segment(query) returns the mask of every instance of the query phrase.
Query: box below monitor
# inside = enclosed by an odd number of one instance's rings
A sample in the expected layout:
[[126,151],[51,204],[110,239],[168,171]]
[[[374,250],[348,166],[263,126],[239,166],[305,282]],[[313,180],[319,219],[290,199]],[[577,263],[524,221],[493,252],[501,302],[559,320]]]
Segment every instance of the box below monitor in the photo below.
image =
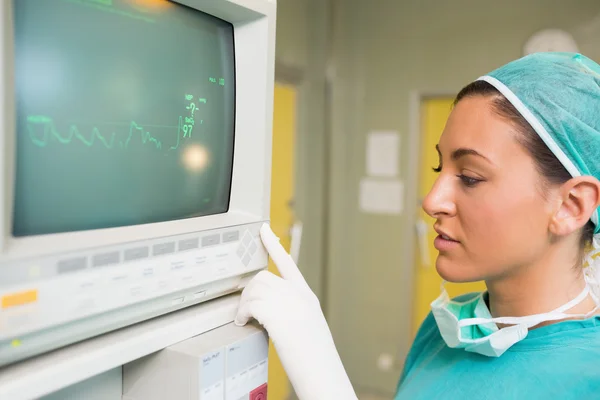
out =
[[268,337],[265,331],[256,325],[251,324],[243,327],[231,323],[166,348],[158,352],[132,362],[123,366],[123,400],[267,400],[268,353]]

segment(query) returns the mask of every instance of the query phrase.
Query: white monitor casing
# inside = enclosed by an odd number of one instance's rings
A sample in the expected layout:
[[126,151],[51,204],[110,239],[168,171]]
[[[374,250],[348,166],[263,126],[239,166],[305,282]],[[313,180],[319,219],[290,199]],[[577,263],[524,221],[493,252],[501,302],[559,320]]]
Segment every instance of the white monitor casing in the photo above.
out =
[[[3,69],[0,114],[0,255],[0,366],[114,329],[238,290],[258,271],[266,267],[267,255],[258,238],[258,230],[269,218],[276,3],[271,0],[177,0],[173,1],[230,22],[234,27],[235,59],[235,138],[232,183],[229,211],[223,214],[141,225],[15,238],[11,233],[15,171],[16,117],[14,74],[13,1],[4,1],[0,7],[2,62]],[[94,269],[93,258],[109,254],[120,256],[117,264]],[[126,259],[125,252],[147,248],[147,257]],[[145,283],[144,273],[155,274]]]

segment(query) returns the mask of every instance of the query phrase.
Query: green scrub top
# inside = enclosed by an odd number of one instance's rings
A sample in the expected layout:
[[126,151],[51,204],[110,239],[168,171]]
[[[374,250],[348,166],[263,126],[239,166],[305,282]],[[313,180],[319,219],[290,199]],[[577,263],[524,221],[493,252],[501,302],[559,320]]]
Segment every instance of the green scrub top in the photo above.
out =
[[[489,399],[600,399],[600,315],[588,319],[559,322],[529,331],[528,336],[513,346],[500,357],[492,358],[463,350],[449,348],[442,339],[433,316],[429,314],[420,329],[406,360],[404,371],[400,380],[395,400],[442,399],[446,400]],[[465,301],[478,293],[474,293],[458,298]]]

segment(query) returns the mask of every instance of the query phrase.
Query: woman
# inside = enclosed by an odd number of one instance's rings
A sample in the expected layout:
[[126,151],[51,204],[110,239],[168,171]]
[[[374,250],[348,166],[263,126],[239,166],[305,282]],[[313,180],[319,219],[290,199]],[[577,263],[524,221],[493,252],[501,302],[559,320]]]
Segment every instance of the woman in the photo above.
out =
[[[395,399],[600,398],[600,316],[596,316],[600,302],[600,289],[596,275],[600,262],[591,257],[600,250],[598,212],[600,193],[600,66],[582,55],[566,53],[539,53],[514,61],[468,85],[459,93],[437,148],[440,157],[439,176],[422,206],[436,221],[434,228],[439,234],[434,243],[439,252],[435,267],[444,280],[454,282],[486,281],[487,291],[450,300],[444,289],[418,333],[405,364]],[[260,232],[266,247],[281,273],[282,278],[263,271],[244,290],[236,322],[242,325],[252,316],[267,328],[299,399],[357,399],[344,371],[318,303],[299,272],[267,226]]]

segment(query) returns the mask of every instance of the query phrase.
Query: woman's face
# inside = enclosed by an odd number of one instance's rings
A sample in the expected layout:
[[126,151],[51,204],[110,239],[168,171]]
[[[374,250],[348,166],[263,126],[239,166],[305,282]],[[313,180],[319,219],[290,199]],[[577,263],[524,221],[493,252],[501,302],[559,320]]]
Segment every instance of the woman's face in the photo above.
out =
[[550,197],[543,195],[540,176],[535,167],[533,159],[517,141],[513,126],[494,113],[489,99],[483,97],[463,98],[452,111],[438,145],[441,171],[433,187],[423,202],[423,209],[436,220],[434,227],[439,235],[434,244],[440,253],[435,266],[442,277],[450,282],[488,281],[503,277],[522,266],[530,265],[541,258],[549,243],[549,225],[553,211]]

